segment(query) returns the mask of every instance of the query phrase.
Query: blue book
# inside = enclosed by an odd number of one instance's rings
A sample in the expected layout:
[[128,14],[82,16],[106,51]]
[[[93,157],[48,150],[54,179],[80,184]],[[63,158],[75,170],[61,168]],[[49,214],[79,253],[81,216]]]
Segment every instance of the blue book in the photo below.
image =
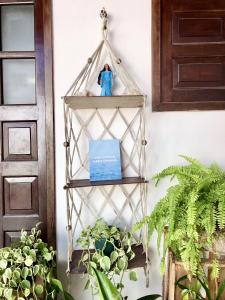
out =
[[116,139],[112,139],[110,140],[91,140],[89,143],[89,159],[90,177],[90,181],[118,180],[122,180],[121,167],[120,142]]

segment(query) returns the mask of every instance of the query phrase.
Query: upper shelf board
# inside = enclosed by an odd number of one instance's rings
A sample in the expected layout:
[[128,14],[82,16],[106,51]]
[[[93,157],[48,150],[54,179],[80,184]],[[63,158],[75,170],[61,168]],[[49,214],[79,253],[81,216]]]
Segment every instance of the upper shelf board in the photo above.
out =
[[112,96],[108,97],[98,96],[67,96],[63,97],[63,98],[65,102],[70,108],[75,109],[87,109],[100,108],[104,109],[111,108],[134,108],[143,107],[144,103],[144,96],[142,95],[124,95],[122,96]]

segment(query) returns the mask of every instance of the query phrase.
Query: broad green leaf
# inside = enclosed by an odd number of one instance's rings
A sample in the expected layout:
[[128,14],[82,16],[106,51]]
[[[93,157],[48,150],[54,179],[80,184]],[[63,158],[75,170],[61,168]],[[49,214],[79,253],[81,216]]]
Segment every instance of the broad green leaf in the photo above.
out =
[[25,279],[21,282],[21,287],[25,290],[26,289],[30,289],[31,285],[29,281]]
[[125,257],[121,257],[117,262],[117,266],[120,271],[125,270],[127,267],[127,259],[126,261]]
[[10,280],[9,284],[11,288],[16,288],[17,286],[17,285],[16,281],[12,279],[13,280]]
[[118,257],[118,253],[115,251],[113,251],[110,256],[111,262],[112,264],[116,261]]
[[8,280],[9,279],[10,279],[12,275],[12,270],[9,268],[7,268],[4,273],[4,274]]
[[93,273],[95,277],[98,289],[100,300],[122,300],[122,297],[117,289],[112,283],[107,276],[103,273],[95,269],[92,269]]
[[13,292],[13,290],[8,288],[7,287],[4,291],[4,297],[7,299],[11,299]]
[[29,267],[33,264],[33,258],[31,256],[27,256],[27,257],[25,261],[25,264],[28,268]]
[[42,256],[48,261],[52,260],[52,257],[51,253],[46,253]]
[[26,288],[23,293],[24,293],[25,297],[28,297],[30,294],[31,293],[29,288]]
[[35,286],[35,293],[39,296],[43,293],[44,289],[42,285],[40,284],[39,284]]
[[63,287],[61,281],[57,279],[53,278],[51,281],[51,284],[56,288],[58,289],[56,290],[63,292]]
[[103,270],[107,272],[108,271],[110,270],[111,264],[109,257],[105,256],[101,258],[100,261],[100,265]]
[[39,269],[39,265],[35,265],[33,268],[33,274],[35,277],[38,273],[40,268]]
[[132,281],[137,281],[138,280],[137,273],[135,271],[131,271],[129,274],[129,279]]
[[30,270],[26,267],[25,266],[22,270],[21,275],[24,279],[26,279],[28,275],[29,271]]
[[7,266],[7,260],[3,259],[1,259],[0,262],[0,269],[5,269]]
[[13,273],[13,278],[16,280],[20,279],[20,272],[18,270],[14,270]]

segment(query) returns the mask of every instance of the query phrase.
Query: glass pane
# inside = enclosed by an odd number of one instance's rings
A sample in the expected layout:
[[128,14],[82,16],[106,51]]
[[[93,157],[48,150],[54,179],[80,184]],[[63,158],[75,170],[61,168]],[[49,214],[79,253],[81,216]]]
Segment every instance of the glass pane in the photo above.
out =
[[8,6],[1,6],[1,20],[2,42],[2,51],[34,51],[34,7],[31,5],[12,5]]
[[2,61],[3,79],[3,100],[4,104],[33,104],[36,102],[35,99],[35,59],[5,59]]

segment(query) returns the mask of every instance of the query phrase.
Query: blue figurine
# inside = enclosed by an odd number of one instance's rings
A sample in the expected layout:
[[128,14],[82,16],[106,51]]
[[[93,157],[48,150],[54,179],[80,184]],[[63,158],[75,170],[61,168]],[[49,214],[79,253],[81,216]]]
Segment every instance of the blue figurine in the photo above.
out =
[[103,69],[101,71],[98,78],[98,83],[101,87],[101,96],[112,96],[112,91],[111,91],[113,83],[113,74],[108,64],[105,64]]

